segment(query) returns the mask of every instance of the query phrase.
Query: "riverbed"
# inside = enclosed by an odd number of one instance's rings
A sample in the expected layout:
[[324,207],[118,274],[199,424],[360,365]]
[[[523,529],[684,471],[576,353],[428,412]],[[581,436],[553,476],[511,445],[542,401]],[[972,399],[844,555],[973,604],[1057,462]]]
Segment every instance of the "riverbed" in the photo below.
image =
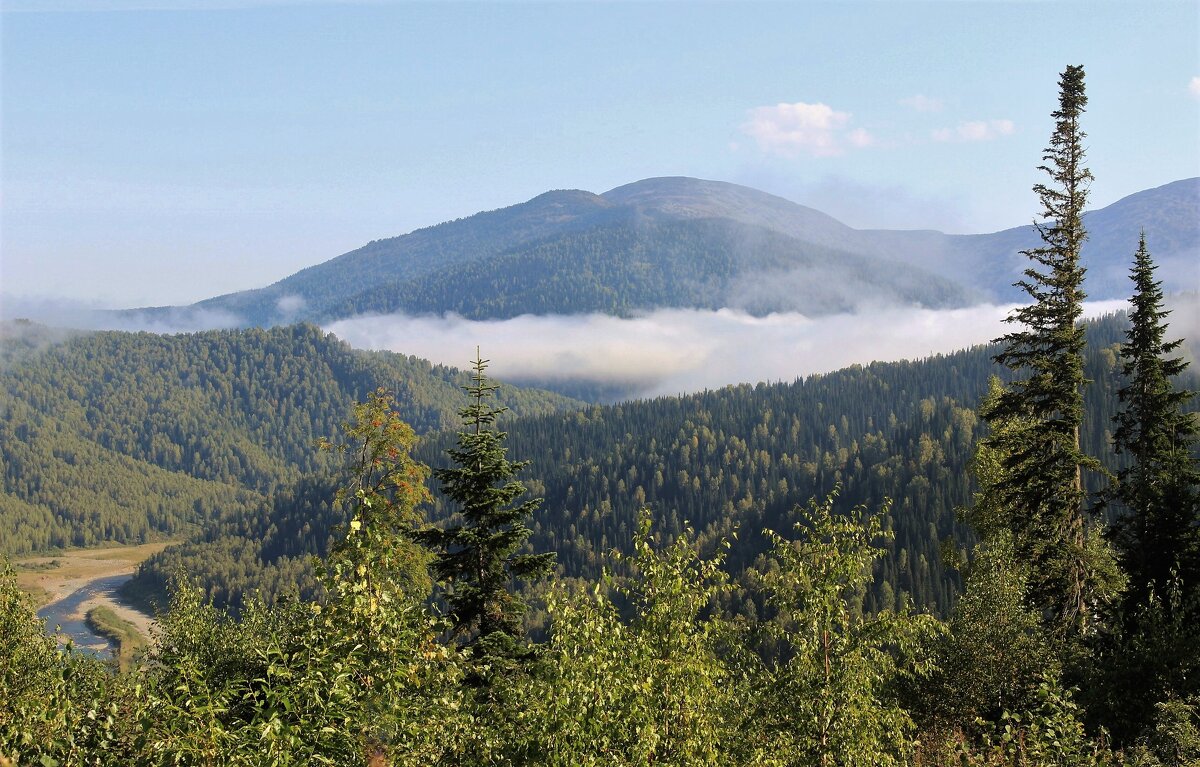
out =
[[167,541],[135,546],[69,550],[58,554],[29,558],[16,563],[18,585],[38,603],[38,617],[46,619],[48,632],[53,633],[56,626],[61,626],[61,639],[70,638],[77,649],[102,657],[110,657],[112,648],[108,641],[92,632],[86,625],[86,614],[91,607],[107,605],[149,639],[154,625],[152,617],[119,601],[116,591],[133,576],[138,563],[166,546]]
[[112,608],[118,615],[134,624],[142,634],[148,638],[154,625],[152,617],[119,602],[116,594],[121,585],[131,578],[131,574],[120,574],[91,580],[66,596],[39,609],[36,616],[46,621],[47,631],[54,632],[57,628],[60,641],[70,640],[76,650],[102,658],[111,658],[116,646],[106,638],[95,634],[86,622],[86,614],[93,607],[104,604]]

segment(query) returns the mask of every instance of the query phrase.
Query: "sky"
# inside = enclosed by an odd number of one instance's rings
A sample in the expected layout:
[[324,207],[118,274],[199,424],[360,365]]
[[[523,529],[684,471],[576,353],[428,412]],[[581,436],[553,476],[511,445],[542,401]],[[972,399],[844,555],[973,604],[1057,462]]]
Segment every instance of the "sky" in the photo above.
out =
[[1200,172],[1200,2],[1073,2],[507,3],[289,2],[282,0],[0,0],[0,291],[13,301],[73,301],[102,308],[178,304],[266,284],[377,239],[526,200],[548,189],[579,188],[598,193],[645,177],[681,175],[743,183],[827,212],[852,226],[986,232],[1026,224],[1036,215],[1039,156],[1052,131],[1058,75],[1069,63],[1086,66],[1092,208]]

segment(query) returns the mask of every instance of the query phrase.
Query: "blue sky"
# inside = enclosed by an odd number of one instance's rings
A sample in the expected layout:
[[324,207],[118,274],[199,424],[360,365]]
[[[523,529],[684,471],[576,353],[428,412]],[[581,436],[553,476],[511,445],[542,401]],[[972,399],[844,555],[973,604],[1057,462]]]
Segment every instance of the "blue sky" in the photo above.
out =
[[817,208],[857,227],[932,228],[957,232],[989,231],[1028,223],[1038,211],[1030,186],[1041,180],[1035,168],[1052,129],[1058,74],[1068,63],[1086,66],[1092,207],[1200,172],[1200,3],[1189,2],[567,3],[211,2],[196,0],[1,0],[0,289],[11,297],[53,297],[117,306],[180,303],[262,285],[376,239],[527,199],[551,188],[581,188],[596,192],[651,176],[685,175],[744,183]]

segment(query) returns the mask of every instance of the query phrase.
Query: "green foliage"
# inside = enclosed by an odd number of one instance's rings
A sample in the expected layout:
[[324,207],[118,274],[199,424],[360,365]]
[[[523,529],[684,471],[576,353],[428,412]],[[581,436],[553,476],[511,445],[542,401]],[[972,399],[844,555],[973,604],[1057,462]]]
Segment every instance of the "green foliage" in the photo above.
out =
[[85,623],[97,634],[107,638],[116,645],[114,656],[120,670],[125,671],[129,670],[136,655],[147,647],[147,639],[138,631],[136,626],[121,617],[111,608],[105,605],[99,605],[88,610]]
[[[730,585],[721,570],[723,552],[706,559],[699,557],[690,536],[684,534],[662,548],[655,548],[649,512],[643,512],[632,542],[633,555],[616,557],[614,565],[631,573],[623,578],[610,574],[606,582],[614,590],[611,594],[600,586],[572,595],[560,589],[548,602],[553,631],[548,653],[549,673],[529,679],[526,758],[532,763],[566,767],[576,765],[707,765],[729,764],[737,732],[738,679],[719,651],[729,631],[709,607]],[[628,608],[629,620],[624,620],[614,597]]]
[[861,506],[844,515],[834,515],[834,493],[822,501],[812,500],[795,526],[795,540],[767,531],[772,547],[771,566],[762,574],[762,585],[777,618],[765,625],[769,636],[784,648],[783,660],[767,664],[751,678],[751,687],[761,691],[750,714],[753,762],[786,765],[904,765],[911,761],[914,724],[896,696],[897,683],[927,674],[933,668],[924,650],[942,628],[931,616],[884,610],[873,616],[863,616],[857,602],[870,579],[870,564],[881,555],[880,542],[889,537],[881,522],[889,510],[869,516]]
[[1038,167],[1049,176],[1049,183],[1035,185],[1047,223],[1036,225],[1044,245],[1024,252],[1037,266],[1025,269],[1025,279],[1018,282],[1033,302],[1014,310],[1006,320],[1023,326],[1000,339],[1005,345],[995,361],[1028,376],[1015,381],[983,415],[990,421],[1008,420],[1009,430],[992,435],[992,444],[999,450],[1010,480],[999,486],[1011,515],[1017,556],[1031,563],[1031,597],[1057,632],[1075,637],[1085,631],[1099,595],[1094,593],[1084,527],[1082,470],[1098,466],[1081,451],[1085,334],[1078,322],[1082,312],[1084,270],[1079,261],[1085,234],[1082,217],[1092,176],[1083,163],[1085,155],[1080,119],[1086,105],[1083,67],[1070,66],[1060,77],[1059,109],[1054,112],[1057,127],[1042,157],[1049,164]]
[[[984,429],[973,408],[995,367],[989,360],[995,348],[982,347],[918,362],[878,363],[787,383],[738,386],[687,396],[593,408],[555,415],[503,417],[510,448],[538,468],[525,483],[545,501],[531,523],[530,548],[555,552],[563,577],[599,579],[603,565],[601,553],[616,546],[627,554],[640,506],[650,507],[663,534],[679,535],[683,518],[691,521],[702,543],[721,538],[737,525],[785,529],[792,507],[841,483],[843,508],[895,498],[889,524],[896,537],[875,565],[875,578],[864,598],[867,612],[893,606],[906,593],[918,608],[948,617],[961,586],[958,574],[945,566],[939,542],[947,539],[966,550],[976,539],[971,527],[956,519],[955,508],[970,505],[974,486],[967,467]],[[146,565],[138,581],[165,585],[176,565],[184,565],[218,604],[236,605],[257,589],[270,601],[296,583],[306,599],[319,593],[310,556],[325,556],[334,539],[330,529],[348,520],[332,504],[335,486],[328,478],[308,477],[243,512],[222,515],[187,544],[163,552]],[[1116,411],[1119,368],[1115,351],[1127,327],[1121,314],[1090,322],[1086,370],[1095,383],[1089,387],[1082,444],[1114,467],[1106,426]],[[766,545],[757,535],[733,539],[726,567],[735,575],[751,567]],[[422,462],[438,465],[457,435],[438,431],[424,438],[414,452]],[[429,519],[446,521],[457,509],[436,493]],[[1195,388],[1200,382],[1190,368],[1182,380]],[[751,610],[751,601],[737,597],[737,610]]]
[[1028,578],[1027,566],[1016,559],[1009,537],[1003,532],[977,547],[970,563],[963,596],[958,601],[936,655],[938,670],[929,684],[919,691],[924,717],[932,729],[977,732],[979,725],[990,726],[1000,722],[1004,712],[1032,711],[1040,681],[1061,671],[1054,644],[1043,628],[1039,616],[1027,606]]
[[[924,750],[930,754],[957,740],[966,743],[989,735],[1013,712],[1034,712],[1040,683],[1062,673],[1057,644],[1042,623],[1042,616],[1030,605],[1030,564],[1019,557],[1014,541],[1030,534],[1019,526],[1008,484],[1014,481],[1003,450],[1013,433],[1029,427],[1028,418],[1008,416],[992,418],[990,436],[980,441],[969,468],[978,485],[970,506],[958,512],[977,532],[982,540],[971,549],[969,559],[961,554],[957,566],[965,575],[965,590],[949,619],[948,632],[936,646],[937,671],[929,682],[913,692],[916,707],[927,736]],[[1005,389],[997,378],[992,377],[980,409],[992,412]]]
[[[203,602],[198,590],[183,585],[177,589],[152,661],[143,705],[149,731],[146,759],[152,763],[253,765],[268,764],[365,764],[372,754],[403,755],[418,762],[436,758],[443,748],[440,723],[450,718],[436,706],[453,702],[440,682],[453,678],[444,667],[448,656],[432,646],[432,625],[422,610],[400,606],[364,614],[362,602],[332,601],[318,611],[313,604],[283,603],[268,607],[253,600],[236,619]],[[350,593],[332,583],[331,593]]]
[[1130,745],[1154,723],[1160,702],[1200,696],[1200,625],[1196,618],[1200,613],[1199,597],[1194,593],[1186,595],[1179,579],[1166,583],[1161,592],[1152,591],[1140,601],[1123,600],[1107,613],[1104,629],[1089,643],[1093,657],[1086,679],[1084,700],[1087,704],[1090,723],[1107,728],[1118,745]]
[[1143,735],[1136,746],[1131,749],[1127,764],[1131,767],[1165,767],[1177,765],[1200,765],[1200,698],[1193,697],[1185,700],[1168,699],[1156,704],[1156,716],[1152,725]]
[[425,483],[430,471],[409,456],[417,438],[414,432],[397,414],[393,397],[382,389],[371,393],[365,403],[356,404],[351,420],[342,427],[347,442],[336,444],[321,439],[320,447],[349,457],[348,480],[339,487],[334,500],[348,518],[345,530],[330,552],[327,567],[340,591],[332,597],[336,603],[353,602],[352,614],[366,616],[368,631],[375,615],[398,606],[420,603],[433,587],[428,576],[429,553],[412,540],[412,534],[423,519],[418,507],[430,499]]
[[348,458],[348,478],[338,492],[338,502],[348,508],[349,523],[322,570],[325,599],[318,603],[249,601],[237,618],[217,609],[186,583],[177,587],[150,665],[152,683],[145,706],[151,726],[150,755],[154,761],[184,764],[364,764],[375,758],[423,764],[437,761],[455,740],[447,734],[465,726],[454,716],[460,705],[454,653],[434,641],[442,626],[422,606],[428,594],[427,555],[407,537],[419,518],[415,507],[427,498],[428,469],[408,456],[416,434],[396,416],[393,398],[379,390],[357,407],[344,429],[346,443],[322,445]]
[[1131,273],[1135,288],[1131,301],[1130,326],[1120,350],[1122,370],[1128,381],[1118,392],[1122,408],[1115,418],[1113,441],[1117,454],[1127,454],[1132,463],[1121,470],[1109,494],[1123,510],[1110,530],[1123,568],[1129,575],[1129,590],[1124,598],[1131,605],[1143,603],[1150,592],[1163,592],[1172,579],[1180,579],[1185,598],[1200,589],[1200,463],[1193,453],[1199,433],[1195,416],[1183,410],[1195,392],[1176,388],[1174,381],[1189,365],[1182,357],[1169,357],[1183,341],[1165,341],[1167,311],[1163,311],[1161,283],[1154,280],[1154,265],[1142,234]]
[[[422,432],[452,426],[463,373],[402,355],[356,351],[312,325],[172,335],[114,332],[59,335],[45,329],[46,342],[27,350],[20,343],[28,334],[11,337],[0,331],[0,353],[12,359],[0,368],[0,441],[6,446],[0,460],[0,510],[9,522],[0,549],[11,555],[107,542],[136,543],[188,534],[202,523],[223,515],[234,520],[262,505],[266,496],[308,474],[328,472],[327,458],[312,448],[315,436],[334,433],[353,405],[382,384],[394,389],[402,416]],[[544,413],[575,404],[561,396],[513,388],[503,400],[518,413]]]
[[520,653],[513,642],[523,634],[524,604],[509,591],[513,581],[541,579],[553,569],[554,554],[517,553],[532,533],[527,524],[540,503],[536,498],[513,504],[527,489],[512,477],[527,464],[507,460],[506,434],[495,429],[496,417],[505,410],[488,402],[499,387],[489,382],[485,373],[487,363],[476,355],[471,386],[465,387],[471,402],[459,412],[466,430],[458,432],[457,447],[447,451],[455,466],[434,470],[443,494],[455,505],[462,521],[419,531],[414,537],[435,552],[434,574],[449,585],[445,598],[450,607],[449,616],[455,636],[463,636],[478,656],[514,657]]
[[55,637],[47,636],[43,622],[36,618],[30,601],[18,590],[11,566],[5,558],[0,566],[0,764],[6,757],[16,764],[69,765],[125,765],[145,742],[138,718],[130,706],[134,692],[129,680],[112,676],[102,663],[84,654],[59,652]]
[[323,591],[315,569],[316,558],[326,558],[337,539],[335,530],[347,523],[347,510],[334,504],[338,484],[332,476],[309,476],[275,493],[271,498],[243,511],[227,510],[206,523],[202,531],[189,541],[169,547],[141,563],[134,578],[121,590],[127,596],[165,609],[167,589],[175,572],[187,571],[216,605],[237,609],[257,592],[268,603],[291,593],[306,599],[316,599]]
[[1069,691],[1063,689],[1057,679],[1052,677],[1041,682],[1036,689],[1036,705],[1027,712],[1005,712],[993,732],[985,734],[978,750],[963,750],[962,764],[975,767],[1098,767],[1114,763],[1113,755],[1102,743],[1088,737],[1081,721],[1081,712]]
[[1200,693],[1197,677],[1200,667],[1200,547],[1200,467],[1194,454],[1198,434],[1194,415],[1183,410],[1195,394],[1175,386],[1174,380],[1188,367],[1184,359],[1168,357],[1182,342],[1163,340],[1167,329],[1160,282],[1154,281],[1154,265],[1142,235],[1131,272],[1135,288],[1131,301],[1130,326],[1119,353],[1125,381],[1118,394],[1122,406],[1114,419],[1113,443],[1118,454],[1129,459],[1105,494],[1114,504],[1117,513],[1109,532],[1122,568],[1128,575],[1128,588],[1105,617],[1103,628],[1090,642],[1096,658],[1087,688],[1091,718],[1109,728],[1119,744],[1128,744],[1153,722],[1157,703]]

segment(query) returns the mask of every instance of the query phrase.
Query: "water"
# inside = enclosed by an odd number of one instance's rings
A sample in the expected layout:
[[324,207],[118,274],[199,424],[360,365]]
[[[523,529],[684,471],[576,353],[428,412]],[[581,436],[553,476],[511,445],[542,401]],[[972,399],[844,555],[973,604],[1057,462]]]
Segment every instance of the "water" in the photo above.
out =
[[36,613],[38,617],[46,620],[47,630],[53,632],[56,626],[61,627],[60,637],[73,639],[75,649],[100,658],[111,658],[116,644],[93,632],[88,626],[85,619],[86,610],[80,608],[86,602],[100,596],[114,598],[118,588],[131,578],[132,574],[122,574],[95,579],[65,597],[42,608]]

